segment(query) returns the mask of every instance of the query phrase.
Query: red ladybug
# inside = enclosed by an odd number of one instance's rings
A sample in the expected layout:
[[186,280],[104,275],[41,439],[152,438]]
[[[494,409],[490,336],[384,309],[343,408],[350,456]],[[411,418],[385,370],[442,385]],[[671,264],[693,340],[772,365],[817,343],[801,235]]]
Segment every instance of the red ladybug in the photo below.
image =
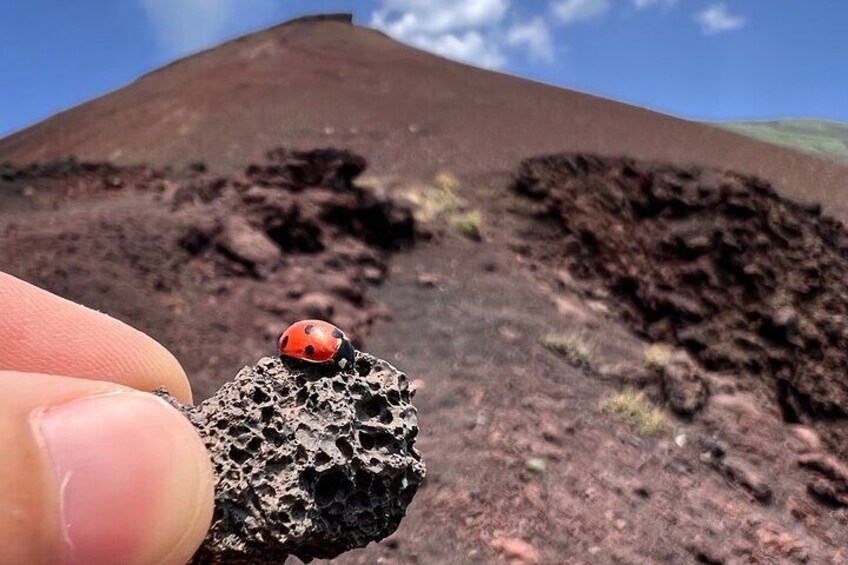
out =
[[339,328],[327,322],[319,320],[302,320],[291,325],[280,335],[277,346],[282,355],[314,363],[324,364],[337,363],[340,368],[345,369],[354,362],[355,350],[349,340]]

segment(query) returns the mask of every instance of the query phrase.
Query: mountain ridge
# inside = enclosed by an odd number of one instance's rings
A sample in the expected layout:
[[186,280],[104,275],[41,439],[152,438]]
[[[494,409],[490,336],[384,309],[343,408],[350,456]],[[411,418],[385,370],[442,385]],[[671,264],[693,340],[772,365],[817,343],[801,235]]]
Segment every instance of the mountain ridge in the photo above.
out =
[[125,87],[65,111],[0,140],[0,160],[21,163],[62,158],[72,154],[84,160],[112,161],[120,165],[147,163],[158,167],[182,167],[201,159],[212,169],[231,173],[260,158],[270,147],[344,146],[367,157],[375,174],[426,178],[444,170],[464,175],[509,169],[528,156],[559,152],[583,152],[734,170],[767,178],[792,198],[822,202],[832,214],[848,219],[848,204],[833,196],[848,176],[848,167],[707,126],[598,97],[450,61],[396,42],[380,32],[353,24],[348,14],[310,16],[285,22],[186,57],[143,75]]

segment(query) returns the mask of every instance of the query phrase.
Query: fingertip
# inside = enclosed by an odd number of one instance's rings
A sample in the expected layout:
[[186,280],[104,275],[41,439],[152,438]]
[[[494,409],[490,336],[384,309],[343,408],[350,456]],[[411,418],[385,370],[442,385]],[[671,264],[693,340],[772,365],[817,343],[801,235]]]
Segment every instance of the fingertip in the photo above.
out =
[[52,485],[57,491],[61,539],[58,545],[62,563],[186,563],[205,536],[212,517],[214,484],[209,456],[195,430],[185,418],[166,403],[151,395],[131,392],[115,392],[76,400],[33,413],[33,427],[53,475]]
[[[92,340],[108,339],[108,335],[117,340],[109,350],[99,352],[100,358],[97,363],[105,362],[112,365],[103,367],[104,379],[140,390],[150,392],[163,387],[175,398],[186,405],[192,403],[192,393],[189,380],[179,361],[163,346],[151,337],[112,318],[108,318],[112,322],[123,326],[103,336],[97,329],[92,328]],[[132,351],[130,359],[126,359],[127,365],[115,372],[120,361],[121,351]]]
[[6,456],[0,465],[0,539],[4,540],[0,563],[87,563],[161,563],[169,565],[185,564],[206,535],[214,506],[214,476],[209,455],[196,429],[184,415],[156,396],[107,382],[57,376],[0,371],[0,432]]
[[164,386],[180,402],[191,403],[192,395],[188,379],[180,364],[168,350],[151,337],[114,318],[65,299],[4,273],[0,272],[0,340],[4,345],[0,350],[0,369],[63,375],[96,380],[107,380],[148,392]]

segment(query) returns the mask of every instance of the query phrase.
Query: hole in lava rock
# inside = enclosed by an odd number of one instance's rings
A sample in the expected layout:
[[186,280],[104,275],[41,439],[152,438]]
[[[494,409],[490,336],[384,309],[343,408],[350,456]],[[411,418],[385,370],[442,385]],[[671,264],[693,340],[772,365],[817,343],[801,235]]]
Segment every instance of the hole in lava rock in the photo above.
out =
[[361,357],[356,361],[356,372],[361,375],[367,375],[372,371],[373,367],[373,363],[368,359]]
[[243,465],[246,461],[250,459],[251,455],[249,452],[239,448],[235,446],[231,446],[229,452],[229,458],[234,462],[239,465]]
[[401,399],[400,394],[397,390],[389,390],[386,395],[388,401],[392,406],[396,406],[400,404]]
[[249,452],[254,452],[258,450],[262,444],[262,439],[258,437],[254,437],[247,443],[246,447]]
[[255,388],[253,394],[253,401],[258,404],[263,404],[271,399],[264,391],[259,388]]
[[276,490],[273,485],[267,483],[255,485],[254,489],[256,493],[259,497],[276,497]]
[[338,438],[335,443],[337,447],[342,454],[345,459],[352,459],[354,452],[353,448],[347,440],[343,438]]
[[273,406],[266,406],[261,409],[261,417],[262,421],[267,422],[272,420],[274,416],[275,410]]
[[315,485],[314,495],[316,504],[320,506],[326,506],[337,499],[346,499],[352,488],[352,482],[339,470],[335,470],[320,476]]
[[262,432],[265,439],[270,443],[276,447],[281,446],[283,442],[283,438],[279,431],[272,427],[265,427]]
[[361,419],[363,415],[370,419],[378,417],[384,410],[386,408],[385,401],[382,397],[374,396],[363,402],[359,403],[358,407],[360,412],[357,416]]
[[374,448],[375,443],[373,438],[370,433],[364,431],[360,431],[358,435],[359,442],[363,449],[370,450]]
[[367,492],[358,490],[353,495],[349,501],[353,506],[368,507],[370,504],[370,498]]
[[298,390],[295,400],[296,406],[303,406],[306,402],[309,397],[309,392],[306,388],[302,388]]
[[361,491],[367,491],[370,487],[372,482],[372,478],[370,474],[358,467],[355,472],[354,479],[355,488]]
[[212,239],[211,234],[195,227],[193,227],[187,230],[187,231],[179,241],[179,245],[190,254],[194,256],[198,255],[210,246]]
[[294,520],[301,520],[305,516],[306,512],[306,504],[301,500],[297,500],[290,508],[290,514]]
[[374,430],[369,431],[359,431],[359,439],[360,443],[365,450],[379,449],[387,447],[396,441],[394,438],[389,432]]

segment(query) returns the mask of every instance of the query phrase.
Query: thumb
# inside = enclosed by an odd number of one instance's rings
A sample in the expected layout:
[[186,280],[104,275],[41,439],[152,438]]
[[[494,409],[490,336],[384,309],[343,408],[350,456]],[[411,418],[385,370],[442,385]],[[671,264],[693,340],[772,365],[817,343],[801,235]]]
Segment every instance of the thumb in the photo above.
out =
[[207,533],[213,506],[213,479],[208,454],[189,421],[159,398],[107,382],[36,374],[0,371],[0,496],[0,539],[3,545],[0,563],[59,563],[78,564],[144,563],[185,564]]

